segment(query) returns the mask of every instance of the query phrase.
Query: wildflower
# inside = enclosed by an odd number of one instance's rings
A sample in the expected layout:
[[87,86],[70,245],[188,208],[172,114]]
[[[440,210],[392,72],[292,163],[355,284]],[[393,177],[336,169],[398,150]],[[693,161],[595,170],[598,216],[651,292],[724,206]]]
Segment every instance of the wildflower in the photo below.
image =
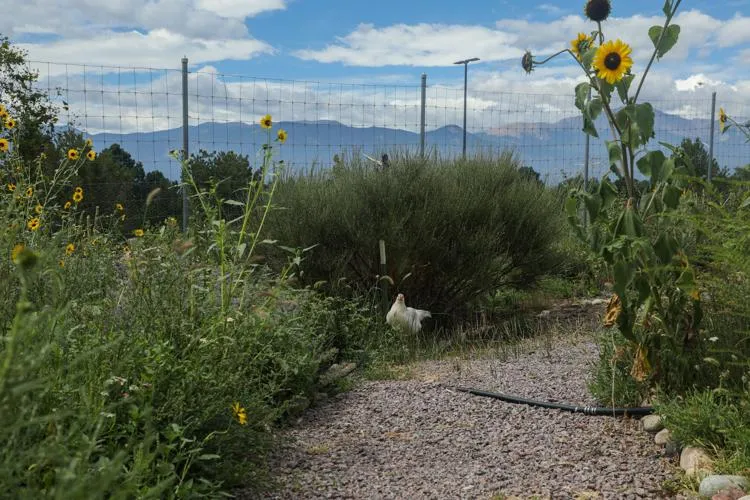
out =
[[36,217],[31,219],[27,222],[27,228],[32,231],[36,231],[40,228],[41,224],[41,222],[39,218]]
[[64,260],[60,259],[62,260],[59,260],[59,265],[62,269],[63,268],[65,267],[65,263]]
[[137,237],[143,237],[145,233],[144,232],[142,229],[137,229],[133,230],[133,235]]
[[284,144],[287,139],[287,133],[284,129],[279,129],[277,133],[277,140],[282,144]]
[[72,204],[72,202],[71,201],[67,201],[64,205],[64,210],[67,210],[71,208]]
[[577,38],[571,41],[571,45],[572,51],[578,60],[580,60],[585,52],[590,48],[591,48],[594,41],[593,37],[589,36],[584,33],[578,33]]
[[74,193],[72,198],[73,200],[76,204],[81,202],[83,199],[83,191],[81,190],[76,190]]
[[74,244],[72,243],[68,243],[66,246],[65,251],[67,256],[68,255],[69,256],[73,254],[76,248]]
[[30,187],[28,187],[25,193],[25,195],[28,199],[29,198],[33,195],[33,189],[30,185]]
[[596,53],[592,64],[597,71],[597,76],[601,79],[606,81],[610,84],[614,84],[618,81],[622,79],[625,74],[632,66],[633,62],[630,56],[632,49],[625,43],[618,39],[615,41],[609,41],[600,46]]
[[92,149],[93,150],[89,150],[86,155],[88,160],[90,161],[94,161],[96,158],[96,152]]
[[607,306],[604,323],[604,327],[610,327],[614,325],[622,311],[622,304],[620,299],[618,295],[614,294],[610,300]]
[[7,186],[8,191],[13,192],[16,190],[16,184],[12,183],[8,183]]
[[268,114],[261,118],[260,123],[261,127],[265,129],[270,129],[272,126],[272,118],[270,114]]
[[94,147],[93,146],[93,140],[89,138],[85,140],[85,147],[90,148]]
[[7,108],[6,110],[5,106],[0,104],[0,118],[6,118],[8,115]]
[[19,243],[14,246],[11,252],[11,260],[15,263],[17,263],[17,260],[22,251],[23,251],[25,247],[24,245]]
[[247,414],[245,408],[240,406],[239,402],[235,402],[231,407],[234,418],[236,418],[241,425],[247,425]]
[[698,289],[696,287],[690,294],[691,299],[695,301],[699,301],[700,299],[700,293]]
[[522,63],[523,70],[528,74],[530,74],[533,70],[533,57],[531,52],[527,50],[522,58],[521,64]]
[[9,117],[5,119],[5,127],[10,130],[11,129],[15,128],[16,124],[16,121],[12,118]]
[[176,226],[178,221],[177,220],[175,217],[168,217],[166,220],[166,224],[172,227],[174,227]]
[[601,22],[606,20],[611,12],[611,4],[609,0],[587,0],[584,7],[585,16],[589,19],[595,22]]
[[0,138],[0,152],[6,152],[10,149],[9,148],[10,143],[9,143],[8,139],[4,138]]
[[728,118],[727,114],[726,114],[724,109],[720,107],[719,114],[719,121],[720,133],[724,133],[727,127],[726,126]]
[[40,215],[41,214],[43,210],[43,206],[41,204],[37,204],[34,209],[36,214]]
[[67,158],[71,161],[75,161],[79,159],[79,154],[78,150],[74,149],[69,149],[68,153],[67,154]]
[[124,206],[120,203],[116,203],[115,205],[115,209],[120,212],[123,212],[124,210]]

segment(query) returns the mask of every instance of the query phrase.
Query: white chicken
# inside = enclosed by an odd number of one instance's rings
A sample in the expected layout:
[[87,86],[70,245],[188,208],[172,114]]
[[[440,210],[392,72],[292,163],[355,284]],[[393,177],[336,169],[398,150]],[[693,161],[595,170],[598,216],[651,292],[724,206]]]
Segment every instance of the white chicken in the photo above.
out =
[[386,316],[386,321],[391,327],[414,334],[418,333],[422,327],[422,321],[426,318],[431,318],[431,314],[429,311],[416,309],[406,306],[404,295],[400,293],[393,304]]

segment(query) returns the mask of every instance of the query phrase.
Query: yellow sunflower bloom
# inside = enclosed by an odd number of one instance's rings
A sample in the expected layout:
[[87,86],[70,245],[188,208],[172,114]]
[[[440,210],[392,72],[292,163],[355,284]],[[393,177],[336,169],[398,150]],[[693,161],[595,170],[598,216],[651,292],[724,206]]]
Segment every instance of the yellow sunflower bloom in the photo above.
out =
[[76,204],[81,202],[83,199],[84,198],[83,193],[82,191],[76,191],[73,195],[72,199]]
[[82,188],[79,186],[74,189],[74,192],[79,193],[83,193],[83,188]]
[[36,214],[41,214],[43,210],[43,206],[41,204],[37,204],[34,209]]
[[271,129],[272,127],[272,118],[270,114],[268,114],[261,118],[260,123],[261,127],[265,129]]
[[720,133],[724,133],[728,119],[728,117],[724,109],[720,107],[719,114],[719,121]]
[[120,203],[116,203],[115,205],[115,209],[120,212],[123,212],[124,210],[124,206]]
[[92,146],[93,148],[93,140],[89,138],[90,139],[86,139],[85,143],[85,147],[91,148]]
[[630,56],[632,49],[625,43],[618,39],[614,41],[609,41],[600,46],[597,51],[593,61],[593,65],[597,72],[598,77],[612,85],[621,80],[625,74],[633,66],[633,61]]
[[64,209],[67,210],[71,208],[72,204],[72,202],[71,201],[67,201],[64,205]]
[[143,237],[145,233],[144,232],[142,229],[137,229],[133,230],[133,235],[137,237]]
[[79,151],[75,149],[69,149],[68,153],[67,154],[67,158],[71,161],[75,161],[79,159],[80,155]]
[[96,158],[96,152],[93,150],[89,150],[86,155],[88,160],[90,161],[94,161]]
[[8,183],[7,186],[8,191],[13,192],[16,190],[16,184],[12,183]]
[[24,245],[19,243],[14,246],[11,252],[11,260],[15,263],[17,263],[17,260],[22,251],[23,251],[25,247]]
[[241,425],[247,425],[247,414],[245,408],[241,407],[241,405],[236,401],[231,407],[234,418],[236,418]]
[[33,189],[32,187],[28,187],[25,193],[26,197],[28,198],[32,196],[33,194]]
[[572,51],[578,60],[581,60],[582,56],[588,49],[592,47],[594,41],[593,37],[589,36],[584,33],[578,33],[577,38],[571,41],[571,47]]
[[277,140],[282,144],[284,144],[287,139],[288,136],[286,131],[282,129],[279,129],[277,133]]
[[32,231],[36,231],[40,228],[41,224],[41,223],[40,219],[35,217],[35,218],[30,219],[27,223],[27,228]]
[[6,117],[8,114],[7,110],[5,106],[0,104],[0,117]]
[[6,152],[10,149],[9,148],[10,143],[9,143],[8,139],[4,138],[0,138],[0,152]]
[[5,119],[5,126],[7,129],[11,129],[15,128],[16,124],[16,121],[12,118],[9,117]]
[[66,255],[70,256],[71,255],[75,252],[76,247],[75,246],[73,243],[68,243],[70,244],[67,244],[65,249]]

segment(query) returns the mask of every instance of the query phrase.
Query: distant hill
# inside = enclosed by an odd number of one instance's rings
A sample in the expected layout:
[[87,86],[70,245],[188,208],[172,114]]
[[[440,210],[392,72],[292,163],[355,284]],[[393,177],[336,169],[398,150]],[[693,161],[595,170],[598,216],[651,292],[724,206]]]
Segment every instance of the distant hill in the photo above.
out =
[[[396,151],[418,153],[420,134],[410,131],[384,127],[351,127],[335,121],[298,121],[274,123],[274,129],[283,128],[290,134],[287,143],[275,150],[275,159],[282,160],[293,169],[330,166],[334,155],[363,153],[379,158],[382,153]],[[581,117],[573,117],[550,123],[518,123],[467,134],[467,148],[469,155],[478,152],[496,154],[507,148],[513,149],[523,161],[552,182],[558,182],[564,175],[572,176],[582,171],[585,137],[581,130]],[[146,171],[161,170],[172,179],[179,178],[179,165],[169,160],[169,151],[182,148],[182,128],[161,131],[125,134],[101,133],[91,136],[99,150],[116,142],[143,164]],[[231,150],[250,156],[254,165],[260,162],[261,148],[268,134],[259,125],[237,122],[225,123],[209,122],[189,127],[189,147],[192,154],[200,149],[222,151]],[[657,140],[678,145],[684,137],[699,138],[708,144],[710,122],[706,119],[688,119],[657,111],[655,121]],[[426,148],[443,156],[461,155],[462,128],[450,125],[426,132]],[[750,163],[750,148],[740,149],[739,143],[721,143],[717,133],[715,153],[720,165],[732,168]],[[603,117],[596,122],[602,138],[590,140],[591,175],[600,175],[607,170],[604,137],[610,137],[607,124]]]

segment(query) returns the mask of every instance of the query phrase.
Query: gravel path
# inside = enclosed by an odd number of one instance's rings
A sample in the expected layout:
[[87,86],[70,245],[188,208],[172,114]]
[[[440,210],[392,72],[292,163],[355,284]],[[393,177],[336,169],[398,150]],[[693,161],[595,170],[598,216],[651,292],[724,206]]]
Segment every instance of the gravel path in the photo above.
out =
[[596,355],[596,345],[589,339],[577,338],[547,349],[538,345],[536,351],[503,361],[495,359],[433,361],[417,364],[411,380],[363,382],[350,392],[335,396],[307,412],[297,425],[285,431],[286,443],[272,461],[273,471],[282,488],[266,498],[390,498],[407,499],[430,498],[555,498],[661,498],[670,496],[661,490],[661,482],[671,476],[669,463],[647,433],[640,431],[636,420],[595,417],[506,403],[449,390],[448,386],[461,385],[533,398],[582,404],[594,404],[583,379]]

